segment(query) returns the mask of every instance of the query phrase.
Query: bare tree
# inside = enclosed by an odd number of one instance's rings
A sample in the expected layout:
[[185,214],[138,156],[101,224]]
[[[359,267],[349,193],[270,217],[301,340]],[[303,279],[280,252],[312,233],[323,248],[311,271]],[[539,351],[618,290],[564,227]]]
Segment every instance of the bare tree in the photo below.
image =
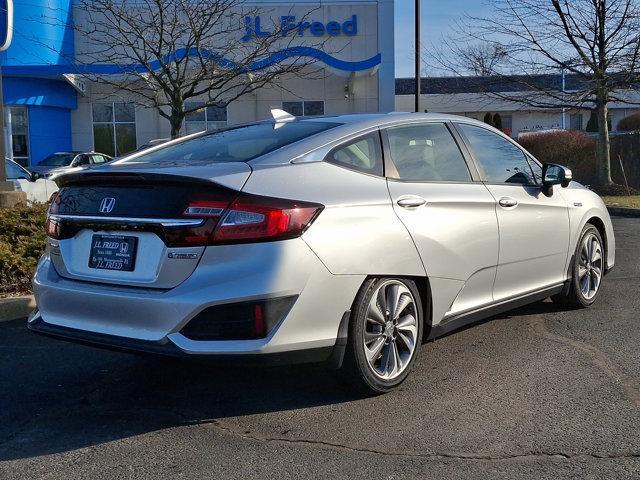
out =
[[[156,108],[160,115],[170,121],[172,137],[177,137],[186,116],[204,107],[213,106],[224,107],[234,100],[270,84],[276,84],[287,75],[308,76],[317,74],[317,69],[309,68],[314,61],[305,55],[304,47],[292,46],[295,30],[300,24],[268,25],[265,18],[261,26],[256,20],[257,10],[245,8],[240,0],[79,0],[76,4],[74,29],[79,46],[77,73],[100,85],[105,85],[118,92],[129,92],[140,105]],[[197,105],[190,103],[189,99],[198,100]]]
[[[482,17],[467,15],[459,23],[455,34],[451,37],[449,52],[438,55],[440,65],[455,74],[460,74],[461,57],[455,54],[467,44],[482,44],[486,50],[500,52],[500,61],[493,64],[484,74],[493,75],[503,84],[509,82],[515,87],[511,93],[496,90],[488,83],[487,94],[499,98],[538,108],[588,108],[597,111],[599,131],[597,177],[599,185],[611,185],[610,144],[608,126],[608,103],[616,101],[633,102],[628,92],[635,87],[639,79],[640,55],[640,0],[494,0],[486,4],[491,16]],[[571,80],[569,88],[564,89],[562,83],[549,75],[554,73],[557,79],[559,72],[565,72]]]
[[496,74],[500,69],[505,58],[506,54],[501,45],[485,43],[486,42],[470,44],[462,42],[451,42],[446,52],[430,47],[423,49],[422,56],[427,57],[427,63],[430,63],[431,58],[435,58],[438,67],[443,67],[448,71],[454,70],[457,74],[462,75],[490,76]]

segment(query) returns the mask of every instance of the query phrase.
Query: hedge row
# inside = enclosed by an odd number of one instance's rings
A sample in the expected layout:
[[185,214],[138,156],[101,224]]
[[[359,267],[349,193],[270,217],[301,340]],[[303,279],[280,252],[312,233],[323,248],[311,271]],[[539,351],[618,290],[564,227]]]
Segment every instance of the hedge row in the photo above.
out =
[[45,248],[46,238],[44,227],[48,205],[44,204],[38,204],[26,205],[22,204],[11,208],[0,208],[0,296],[29,293],[31,289],[31,278],[34,272],[38,260]]
[[[539,160],[544,163],[557,163],[571,168],[575,179],[583,184],[592,185],[596,184],[596,167],[597,145],[596,137],[580,131],[559,131],[532,133],[520,136],[519,142]],[[611,136],[611,172],[614,183],[624,186],[624,177],[621,166],[622,162],[628,183],[632,189],[640,190],[640,132],[623,134]],[[598,192],[602,194],[615,194],[610,192]]]

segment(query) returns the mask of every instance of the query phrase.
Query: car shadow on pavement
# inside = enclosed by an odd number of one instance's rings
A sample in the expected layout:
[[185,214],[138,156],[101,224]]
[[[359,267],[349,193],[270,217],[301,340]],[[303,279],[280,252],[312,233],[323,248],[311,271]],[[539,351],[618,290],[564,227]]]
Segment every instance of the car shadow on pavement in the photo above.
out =
[[[0,461],[70,451],[170,428],[203,423],[215,424],[218,419],[292,410],[357,401],[363,398],[341,381],[336,371],[317,365],[263,368],[222,366],[204,361],[189,361],[105,351],[36,336],[28,332],[22,321],[0,324],[0,391],[4,392],[0,398]],[[486,320],[482,323],[518,316],[535,315],[561,311],[555,304],[539,302]]]
[[0,455],[0,461],[69,451],[178,426],[211,422],[223,418],[299,409],[360,400],[362,396],[349,389],[339,378],[335,371],[320,365],[277,367],[257,367],[224,366],[204,361],[191,361],[106,351],[36,336],[26,330],[23,321],[0,324]]

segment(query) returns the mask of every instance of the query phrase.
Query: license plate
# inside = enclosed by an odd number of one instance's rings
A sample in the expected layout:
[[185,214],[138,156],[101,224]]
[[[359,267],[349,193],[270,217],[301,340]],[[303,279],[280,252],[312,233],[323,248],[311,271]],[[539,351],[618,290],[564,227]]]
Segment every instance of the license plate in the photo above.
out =
[[108,235],[93,235],[92,239],[89,262],[89,268],[123,271],[133,271],[135,267],[135,262],[137,242],[137,237],[130,236]]

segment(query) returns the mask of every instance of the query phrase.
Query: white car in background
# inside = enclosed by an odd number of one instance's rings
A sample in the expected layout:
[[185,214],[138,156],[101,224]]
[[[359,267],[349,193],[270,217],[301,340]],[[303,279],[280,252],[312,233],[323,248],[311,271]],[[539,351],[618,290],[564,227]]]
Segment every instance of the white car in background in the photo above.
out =
[[90,167],[104,164],[112,160],[112,157],[101,153],[93,152],[58,152],[50,155],[37,164],[31,167],[31,171],[38,173],[41,177],[50,178],[60,174],[82,170]]
[[45,178],[41,178],[39,174],[35,172],[30,172],[26,169],[14,161],[9,159],[5,159],[5,165],[6,177],[8,181],[12,181],[15,185],[17,191],[24,191],[27,195],[28,202],[48,202],[54,193],[58,191],[57,183]]

